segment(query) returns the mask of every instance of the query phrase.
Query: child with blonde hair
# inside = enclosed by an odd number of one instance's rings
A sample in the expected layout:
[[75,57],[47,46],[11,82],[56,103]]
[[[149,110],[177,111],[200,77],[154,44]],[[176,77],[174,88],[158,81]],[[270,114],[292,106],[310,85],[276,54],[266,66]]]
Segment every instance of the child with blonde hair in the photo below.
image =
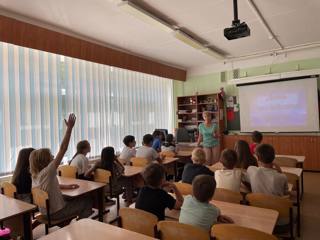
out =
[[[51,153],[50,149],[44,148],[38,150],[34,150],[30,155],[29,162],[30,160],[30,170],[32,178],[32,186],[33,188],[37,187],[48,193],[50,204],[50,216],[52,220],[57,220],[76,215],[80,218],[84,218],[90,216],[92,212],[92,204],[89,198],[84,197],[71,200],[65,201],[63,197],[60,189],[75,189],[79,187],[77,184],[63,185],[60,186],[56,175],[57,169],[61,162],[68,147],[71,135],[76,119],[75,114],[70,114],[68,120],[65,120],[65,122],[67,129],[59,150],[55,158]],[[40,208],[40,212],[45,215],[47,214],[46,210]]]
[[201,174],[214,176],[214,173],[210,170],[204,165],[206,162],[206,155],[203,149],[201,148],[197,148],[193,150],[192,155],[192,162],[194,163],[189,163],[185,165],[182,176],[182,182],[186,183],[191,184],[193,180],[196,176],[201,175]]

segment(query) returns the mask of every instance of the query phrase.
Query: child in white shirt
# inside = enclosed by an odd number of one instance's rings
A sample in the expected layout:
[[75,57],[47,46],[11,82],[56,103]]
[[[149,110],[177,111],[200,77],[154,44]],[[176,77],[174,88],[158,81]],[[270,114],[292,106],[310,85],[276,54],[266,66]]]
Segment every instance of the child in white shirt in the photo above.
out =
[[153,141],[154,139],[152,135],[150,134],[145,134],[143,138],[143,146],[142,146],[138,148],[136,153],[136,157],[143,158],[147,159],[149,162],[150,163],[153,161],[159,161],[161,160],[159,155],[157,151],[153,148],[152,147]]
[[130,165],[130,159],[136,156],[136,150],[135,148],[136,144],[135,137],[131,135],[127,135],[123,140],[123,142],[125,145],[125,146],[122,151],[119,157],[119,161],[123,164],[126,165]]
[[161,151],[165,152],[167,151],[172,152],[176,152],[176,147],[174,143],[174,138],[172,134],[167,134],[166,139],[166,140],[161,147]]
[[217,188],[222,188],[237,192],[240,192],[240,188],[242,176],[242,170],[235,167],[237,163],[237,156],[236,151],[228,149],[224,149],[221,154],[220,161],[223,165],[223,169],[221,170],[216,170],[215,173],[215,179],[217,184]]
[[83,141],[78,142],[77,147],[77,151],[75,155],[74,155],[72,159],[69,163],[70,166],[75,166],[77,169],[78,177],[80,178],[84,178],[84,175],[89,168],[89,161],[87,157],[85,156],[91,151],[91,147],[90,144],[87,140],[83,140]]

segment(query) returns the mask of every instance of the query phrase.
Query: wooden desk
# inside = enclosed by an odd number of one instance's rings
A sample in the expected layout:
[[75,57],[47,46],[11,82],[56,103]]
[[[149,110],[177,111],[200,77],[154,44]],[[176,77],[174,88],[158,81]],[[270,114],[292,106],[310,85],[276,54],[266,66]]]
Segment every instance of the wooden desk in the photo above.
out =
[[179,160],[179,158],[173,157],[166,157],[165,159],[161,161],[161,164],[166,165],[172,164]]
[[174,180],[176,180],[177,176],[177,161],[180,159],[176,157],[166,157],[165,159],[161,161],[161,163],[164,167],[168,175],[172,174],[172,170],[173,170]]
[[289,155],[278,155],[277,153],[276,157],[285,157],[292,158],[296,159],[298,163],[302,163],[303,164],[305,160],[305,156],[301,156]]
[[176,156],[179,157],[189,157],[190,158],[192,154],[192,151],[183,150],[185,151],[182,150],[180,151],[178,151]]
[[300,178],[301,178],[303,171],[303,169],[301,168],[283,167],[280,167],[283,172],[291,173],[296,175]]
[[[221,210],[221,214],[231,217],[235,224],[241,226],[250,228],[262,231],[267,233],[272,234],[275,225],[278,217],[278,212],[270,209],[259,208],[251,206],[237,204],[219,201],[213,200],[210,202]],[[166,217],[176,220],[180,219],[179,218],[180,212],[179,210],[170,210],[166,209]]]
[[[0,195],[0,222],[4,222],[4,226],[6,220],[11,221],[9,220],[16,218],[19,222],[20,220],[19,225],[24,227],[23,228],[23,235],[24,239],[33,239],[32,232],[31,217],[32,211],[36,209],[36,206],[16,199],[10,198],[1,194]],[[19,226],[12,226],[14,228]]]
[[133,190],[134,186],[133,185],[134,183],[133,178],[139,175],[143,172],[144,168],[143,167],[131,166],[124,166],[125,170],[123,176],[122,174],[123,183],[126,193],[127,204],[131,204],[132,202]]
[[82,219],[69,225],[39,239],[46,240],[57,240],[61,239],[74,240],[86,240],[90,239],[99,240],[109,239],[116,240],[121,240],[125,239],[132,240],[150,240],[155,239],[148,236],[137,233],[124,229],[114,226],[109,224],[103,223],[89,219]]
[[294,174],[298,176],[300,180],[299,183],[301,187],[300,199],[302,199],[304,191],[304,187],[303,172],[304,172],[302,168],[283,167],[281,167],[281,170],[284,172],[290,173]]
[[79,185],[79,188],[75,189],[61,189],[62,194],[66,197],[73,198],[75,198],[83,195],[92,193],[96,193],[98,201],[98,211],[99,221],[103,221],[104,205],[104,197],[105,193],[104,193],[106,184],[92,181],[77,179],[57,176],[58,178],[59,184],[75,184]]

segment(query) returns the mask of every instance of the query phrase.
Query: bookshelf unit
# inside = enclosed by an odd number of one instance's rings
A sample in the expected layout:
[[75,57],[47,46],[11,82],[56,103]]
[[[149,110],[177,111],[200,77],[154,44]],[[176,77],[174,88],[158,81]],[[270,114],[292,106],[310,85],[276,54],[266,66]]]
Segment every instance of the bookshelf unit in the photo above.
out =
[[224,104],[222,99],[220,98],[218,93],[212,93],[214,94],[197,95],[185,96],[177,97],[177,113],[176,111],[178,122],[178,128],[186,128],[189,132],[194,134],[194,139],[197,139],[198,133],[198,127],[200,123],[204,122],[202,115],[203,112],[206,111],[212,112],[213,116],[213,120],[218,126],[220,134],[224,131],[224,127],[225,123],[224,118]]

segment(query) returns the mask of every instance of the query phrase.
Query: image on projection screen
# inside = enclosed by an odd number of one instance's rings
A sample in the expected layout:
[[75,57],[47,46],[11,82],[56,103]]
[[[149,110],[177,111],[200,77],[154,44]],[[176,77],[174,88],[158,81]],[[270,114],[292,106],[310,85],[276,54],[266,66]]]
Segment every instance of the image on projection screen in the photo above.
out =
[[264,132],[310,132],[319,131],[319,122],[318,99],[317,82],[316,78],[305,79],[277,82],[243,86],[239,87],[240,116],[241,132],[250,132],[257,130]]

